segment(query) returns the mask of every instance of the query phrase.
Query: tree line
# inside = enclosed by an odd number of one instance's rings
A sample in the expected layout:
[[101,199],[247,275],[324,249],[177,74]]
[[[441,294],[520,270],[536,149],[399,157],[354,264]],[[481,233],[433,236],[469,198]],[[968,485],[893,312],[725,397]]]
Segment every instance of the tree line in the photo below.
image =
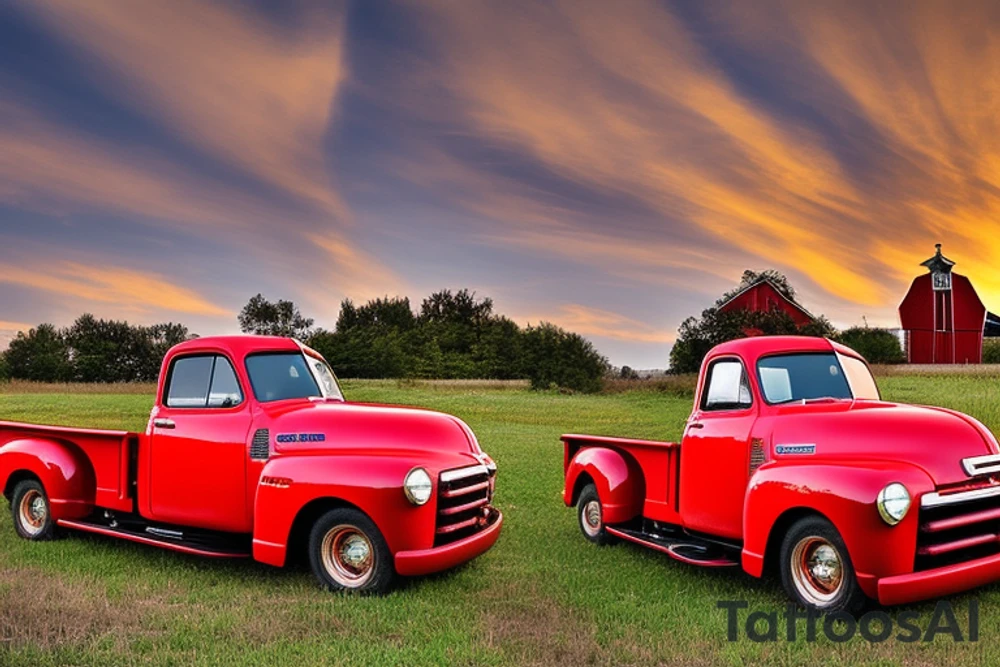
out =
[[[323,354],[339,376],[350,378],[509,379],[529,379],[533,388],[561,387],[586,392],[599,390],[610,363],[583,337],[548,323],[524,327],[493,311],[493,301],[464,289],[454,292],[446,289],[424,298],[416,312],[407,297],[379,298],[357,306],[350,300],[343,300],[334,330],[313,327],[315,321],[301,314],[293,302],[282,300],[271,302],[259,294],[250,299],[237,318],[244,333],[296,337]],[[172,323],[141,327],[123,321],[103,320],[86,313],[65,329],[45,323],[18,335],[0,357],[0,377],[48,382],[155,382],[164,355],[171,346],[194,336],[184,325]]]
[[149,326],[132,325],[127,322],[99,319],[90,314],[83,314],[68,328],[57,328],[50,324],[41,324],[27,332],[19,332],[4,353],[0,355],[0,377],[46,382],[151,382],[157,379],[163,357],[170,347],[189,338],[190,334],[185,326],[175,323],[166,323]]

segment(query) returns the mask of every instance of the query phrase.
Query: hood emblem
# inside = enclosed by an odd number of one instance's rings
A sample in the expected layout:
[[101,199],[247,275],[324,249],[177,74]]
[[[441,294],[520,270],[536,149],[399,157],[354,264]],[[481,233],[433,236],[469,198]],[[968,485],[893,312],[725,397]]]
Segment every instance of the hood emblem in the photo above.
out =
[[292,433],[288,434],[280,434],[276,435],[275,440],[278,443],[291,443],[322,442],[326,441],[326,435],[322,433]]
[[775,448],[775,455],[811,455],[815,454],[816,448],[816,444],[787,444],[785,445],[777,445]]

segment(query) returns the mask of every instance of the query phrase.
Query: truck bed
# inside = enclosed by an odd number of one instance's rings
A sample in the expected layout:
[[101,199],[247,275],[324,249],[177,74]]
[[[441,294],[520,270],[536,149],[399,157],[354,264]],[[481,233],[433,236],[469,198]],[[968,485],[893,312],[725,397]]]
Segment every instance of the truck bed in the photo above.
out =
[[[31,440],[57,442],[82,452],[81,461],[89,461],[96,483],[96,493],[95,502],[97,506],[131,512],[133,505],[131,483],[135,478],[135,464],[138,452],[139,434],[127,431],[94,429],[30,424],[0,421],[0,450],[14,441]],[[6,483],[6,478],[13,470],[0,469],[0,483]]]
[[645,490],[644,517],[669,523],[679,523],[678,504],[678,486],[681,450],[680,443],[672,442],[577,434],[563,434],[560,439],[564,442],[564,470],[568,469],[570,462],[579,450],[590,447],[601,447],[617,450],[633,461],[641,469]]

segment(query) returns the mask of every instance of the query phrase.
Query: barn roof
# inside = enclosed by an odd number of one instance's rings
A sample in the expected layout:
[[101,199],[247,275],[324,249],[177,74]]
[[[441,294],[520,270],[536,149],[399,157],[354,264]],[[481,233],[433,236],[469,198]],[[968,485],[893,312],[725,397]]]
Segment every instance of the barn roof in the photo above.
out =
[[765,277],[756,280],[731,296],[722,303],[717,305],[717,309],[721,310],[744,294],[766,283],[772,287],[779,296],[791,305],[800,311],[812,320],[818,319],[793,299],[789,298],[773,281]]

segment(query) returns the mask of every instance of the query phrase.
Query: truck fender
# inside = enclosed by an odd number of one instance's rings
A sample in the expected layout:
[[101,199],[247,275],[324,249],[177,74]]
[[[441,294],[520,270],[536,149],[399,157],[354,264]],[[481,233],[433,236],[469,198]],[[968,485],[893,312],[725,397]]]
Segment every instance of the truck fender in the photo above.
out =
[[[912,572],[916,548],[920,495],[934,489],[933,482],[927,473],[917,466],[901,462],[863,461],[837,461],[771,465],[761,468],[752,477],[745,496],[743,523],[744,542],[742,554],[743,569],[752,576],[761,577],[766,567],[777,567],[781,542],[787,530],[798,519],[808,515],[819,515],[832,523],[844,541],[861,587],[871,597],[877,597],[877,580],[882,577]],[[875,501],[880,490],[893,481],[903,483],[910,492],[913,504],[900,524],[891,527],[880,518]]]
[[642,469],[634,459],[623,452],[609,447],[585,447],[575,454],[567,467],[563,501],[568,505],[574,505],[583,487],[590,482],[595,484],[602,505],[603,521],[607,524],[624,523],[642,514],[645,495],[645,485]]
[[96,479],[91,463],[85,454],[73,443],[59,439],[25,438],[11,441],[0,447],[0,480],[5,496],[9,499],[16,484],[24,479],[34,477],[41,483],[49,500],[51,516],[54,520],[84,518],[93,511],[96,493]]
[[264,466],[256,492],[254,512],[253,555],[256,560],[281,567],[287,560],[289,547],[298,536],[295,531],[311,529],[309,519],[335,507],[352,507],[366,514],[377,526],[393,554],[402,551],[432,548],[435,533],[436,501],[420,506],[411,505],[401,490],[406,473],[417,464],[406,457],[369,455],[338,455],[274,458]]

